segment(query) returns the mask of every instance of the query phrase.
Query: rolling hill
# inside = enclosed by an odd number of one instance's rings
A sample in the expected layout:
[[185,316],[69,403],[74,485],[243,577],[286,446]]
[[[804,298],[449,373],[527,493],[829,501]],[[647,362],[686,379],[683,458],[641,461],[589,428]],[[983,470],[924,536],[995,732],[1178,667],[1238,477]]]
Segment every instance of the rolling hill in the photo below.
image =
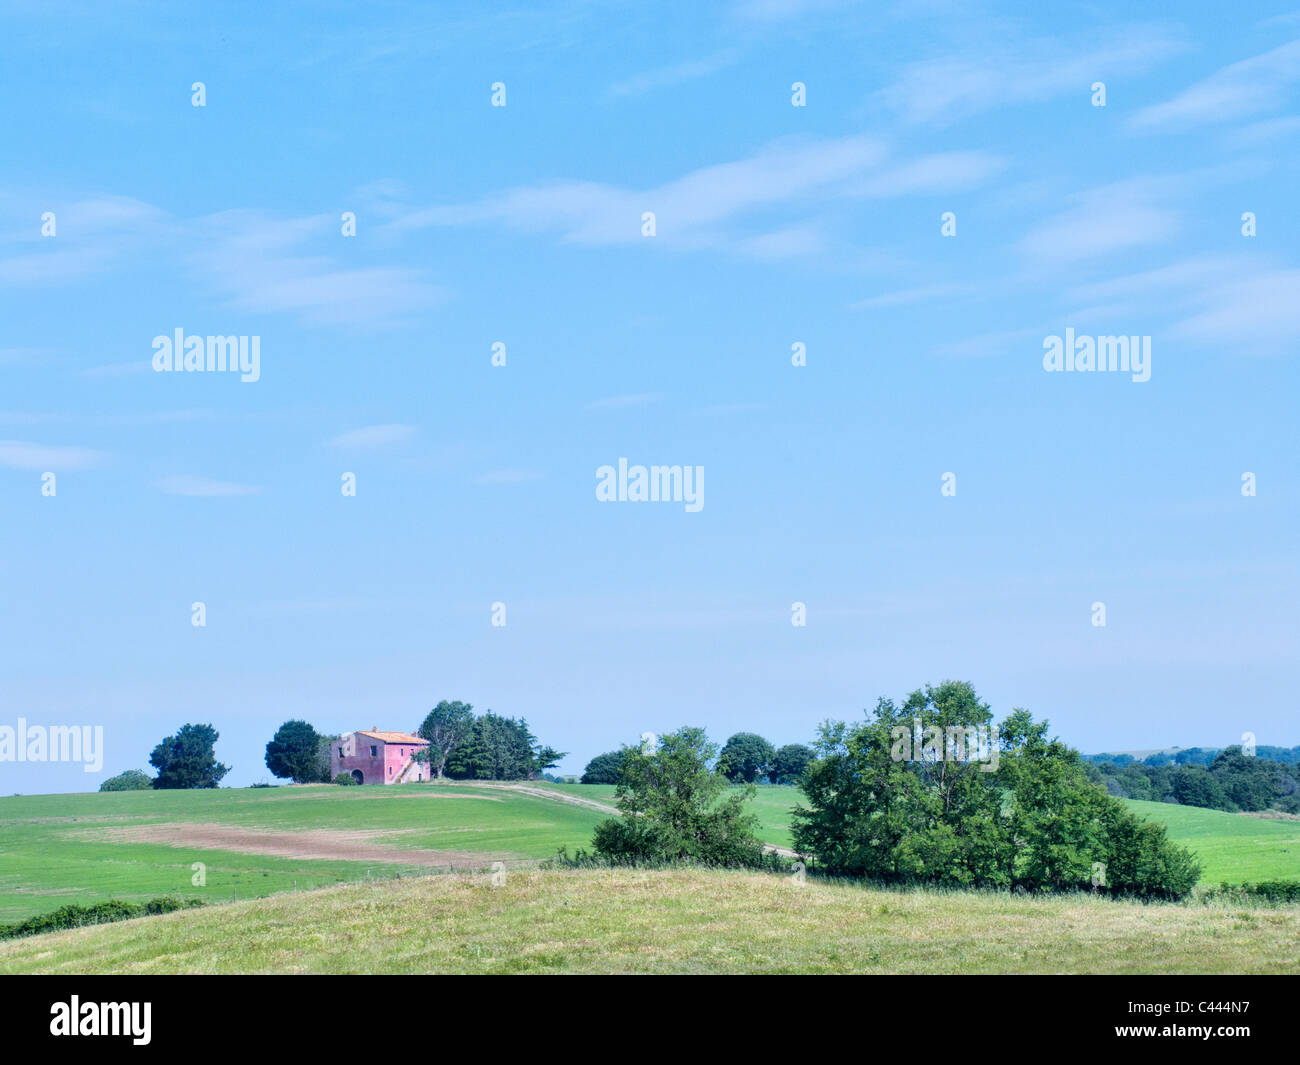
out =
[[510,872],[497,888],[489,875],[454,874],[336,887],[0,943],[0,973],[749,973],[1300,973],[1300,907],[1277,908],[1153,906],[1083,895],[1037,898],[1000,893],[888,890],[769,874],[699,870],[523,870]]

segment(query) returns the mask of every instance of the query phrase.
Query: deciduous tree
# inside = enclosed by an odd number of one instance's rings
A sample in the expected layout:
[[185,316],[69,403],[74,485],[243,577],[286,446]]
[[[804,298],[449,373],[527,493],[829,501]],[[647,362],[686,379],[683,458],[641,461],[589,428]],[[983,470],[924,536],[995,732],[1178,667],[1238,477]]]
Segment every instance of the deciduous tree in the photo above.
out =
[[290,778],[296,783],[320,782],[319,753],[320,737],[312,725],[305,721],[295,719],[283,723],[266,746],[265,759],[266,765],[275,777]]
[[150,763],[158,772],[152,783],[155,789],[215,788],[229,771],[228,767],[216,761],[214,748],[220,734],[209,724],[185,724],[175,735],[164,738],[151,752]]

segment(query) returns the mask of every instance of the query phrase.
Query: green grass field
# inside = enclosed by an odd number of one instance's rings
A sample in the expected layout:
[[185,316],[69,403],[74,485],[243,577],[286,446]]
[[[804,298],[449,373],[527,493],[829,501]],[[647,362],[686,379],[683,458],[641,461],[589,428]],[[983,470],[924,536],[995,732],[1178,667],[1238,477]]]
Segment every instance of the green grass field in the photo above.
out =
[[[508,863],[552,856],[559,847],[585,845],[602,813],[589,808],[509,790],[472,786],[410,784],[391,787],[342,788],[331,786],[0,797],[0,921],[13,921],[72,902],[88,903],[116,897],[138,901],[169,892],[224,901],[360,879],[425,874],[440,868],[485,866],[498,859]],[[315,832],[318,849],[334,857],[308,858],[249,851],[267,832],[296,837]],[[206,865],[206,886],[193,886],[191,864]],[[157,833],[164,829],[172,842],[149,841],[132,835]],[[224,841],[212,826],[225,827],[243,838]],[[419,861],[403,861],[414,850]],[[344,857],[365,847],[357,857]]]
[[891,891],[768,874],[698,870],[521,870],[507,873],[504,885],[492,887],[490,875],[453,874],[341,887],[0,942],[0,973],[557,973],[1202,973],[1300,973],[1300,908],[1145,905],[1082,895],[1037,898],[990,892]]
[[[440,870],[485,868],[498,859],[512,865],[552,856],[559,847],[588,847],[595,823],[607,814],[597,807],[613,802],[613,786],[529,784],[525,790],[478,785],[416,784],[387,788],[314,787],[0,797],[0,921],[13,921],[72,902],[90,903],[116,897],[139,901],[166,893],[223,902],[364,879],[421,876]],[[1273,821],[1155,803],[1131,803],[1139,813],[1168,825],[1170,837],[1191,847],[1202,858],[1204,883],[1300,877],[1300,822]],[[789,812],[800,796],[794,788],[759,787],[754,806],[764,841],[789,847]],[[206,884],[192,885],[196,861],[206,866]]]
[[1219,811],[1126,799],[1128,807],[1141,816],[1164,824],[1171,839],[1186,846],[1197,855],[1203,866],[1201,882],[1210,884],[1252,882],[1273,879],[1300,879],[1300,821],[1267,820]]

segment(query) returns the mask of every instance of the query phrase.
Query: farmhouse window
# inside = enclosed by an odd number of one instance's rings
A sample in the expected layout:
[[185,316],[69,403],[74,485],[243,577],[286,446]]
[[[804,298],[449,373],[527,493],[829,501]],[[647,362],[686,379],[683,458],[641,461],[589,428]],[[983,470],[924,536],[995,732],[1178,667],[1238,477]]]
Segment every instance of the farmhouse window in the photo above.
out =
[[377,746],[373,745],[370,748],[370,754],[372,758],[377,756]]

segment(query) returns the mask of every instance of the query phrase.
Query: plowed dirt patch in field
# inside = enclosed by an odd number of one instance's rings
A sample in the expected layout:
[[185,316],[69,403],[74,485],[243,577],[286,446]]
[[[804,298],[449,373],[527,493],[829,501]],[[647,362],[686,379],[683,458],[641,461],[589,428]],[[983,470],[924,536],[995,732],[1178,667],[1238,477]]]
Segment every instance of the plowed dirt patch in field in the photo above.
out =
[[513,857],[507,853],[401,848],[376,841],[404,833],[393,830],[365,830],[343,831],[324,829],[293,831],[270,831],[223,824],[180,822],[126,826],[96,831],[93,838],[118,842],[160,843],[173,846],[221,850],[311,860],[348,860],[462,869],[480,869],[495,861]]

